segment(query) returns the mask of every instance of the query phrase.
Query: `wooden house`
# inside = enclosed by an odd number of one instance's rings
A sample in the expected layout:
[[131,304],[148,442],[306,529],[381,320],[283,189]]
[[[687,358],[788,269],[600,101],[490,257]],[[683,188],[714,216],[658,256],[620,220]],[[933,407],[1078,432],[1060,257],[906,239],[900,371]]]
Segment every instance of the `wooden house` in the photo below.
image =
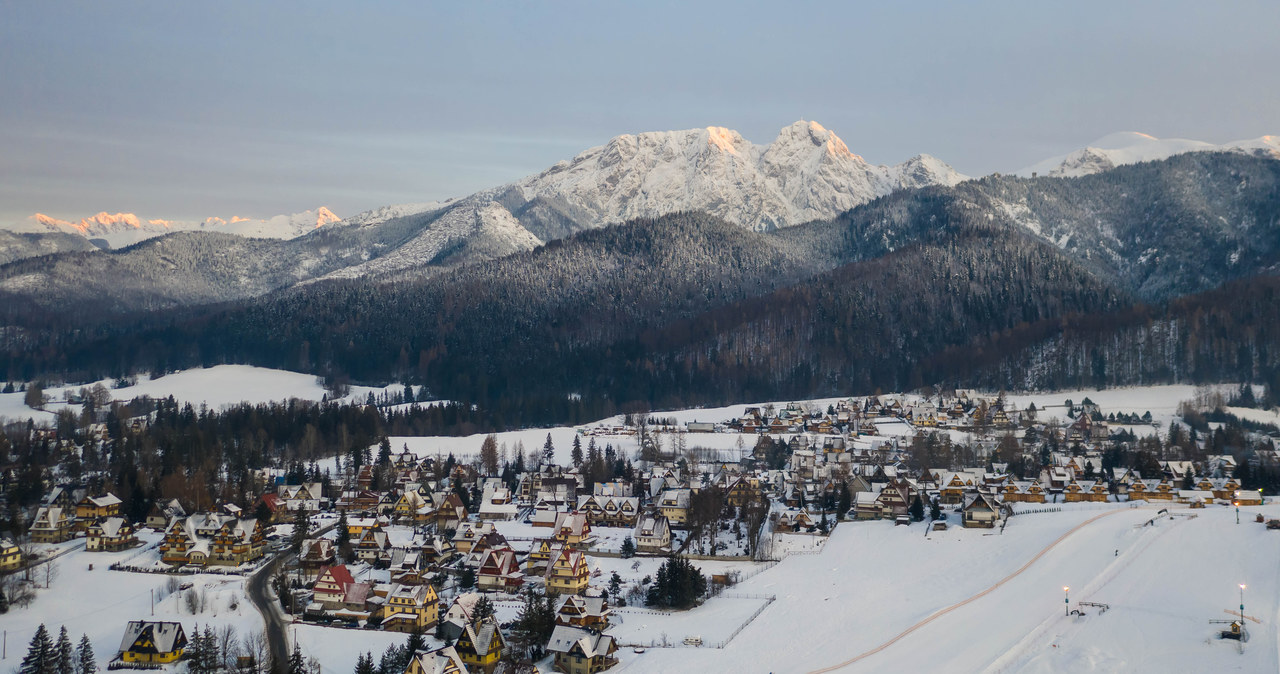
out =
[[39,508],[32,524],[29,528],[28,532],[32,540],[39,543],[59,543],[71,539],[73,532],[73,520],[68,509],[55,506],[45,506]]
[[139,543],[134,531],[134,527],[128,521],[121,517],[107,517],[96,520],[86,529],[86,551],[120,551],[134,546]]
[[182,657],[188,642],[184,631],[180,623],[174,622],[130,621],[126,627],[117,658],[125,663],[157,665],[175,662]]
[[385,630],[403,632],[412,632],[416,630],[425,630],[435,626],[439,619],[439,598],[433,586],[429,584],[415,585],[394,584],[387,594],[383,608],[383,617],[382,624]]
[[556,614],[556,624],[565,625],[599,631],[606,629],[609,625],[610,608],[606,596],[590,596],[568,595],[563,598]]
[[566,546],[555,555],[547,568],[544,576],[546,592],[549,596],[571,594],[580,594],[586,590],[590,579],[590,571],[587,559],[582,552]]
[[403,674],[468,674],[467,666],[453,646],[446,646],[432,651],[414,653],[405,669]]
[[998,507],[993,498],[982,492],[976,492],[966,497],[963,509],[962,525],[967,528],[993,528],[998,520],[1000,512]]
[[313,586],[313,601],[321,604],[327,609],[335,610],[343,607],[349,586],[355,583],[350,571],[343,565],[335,565],[323,569],[318,573],[316,581]]
[[494,671],[506,646],[505,637],[493,616],[489,616],[476,623],[468,623],[454,646],[460,657],[472,673],[483,672],[490,673]]
[[675,528],[683,527],[687,521],[691,494],[690,490],[686,488],[679,488],[675,489],[668,489],[662,492],[658,500],[658,508],[660,513],[668,519],[669,525]]
[[305,575],[314,577],[323,569],[334,564],[336,557],[336,547],[333,540],[323,539],[306,539],[301,543],[298,556],[299,564]]
[[574,512],[560,513],[553,529],[553,537],[562,544],[579,546],[591,536],[591,528],[585,514]]
[[0,573],[12,571],[21,567],[22,563],[22,556],[20,547],[10,538],[0,539]]
[[639,517],[633,536],[637,551],[645,553],[660,554],[671,552],[671,535],[670,526],[666,517],[661,514],[647,513]]
[[116,517],[120,514],[121,499],[109,492],[101,496],[95,497],[85,496],[76,505],[76,519],[75,530],[84,532],[94,522],[101,518]]
[[567,674],[594,674],[608,669],[618,663],[615,654],[617,648],[612,636],[576,627],[558,624],[553,631],[547,646],[547,652],[555,654],[554,660],[556,669]]
[[480,564],[477,573],[477,586],[482,590],[509,592],[516,592],[524,582],[524,575],[519,568],[515,551],[508,547],[501,547],[488,550]]

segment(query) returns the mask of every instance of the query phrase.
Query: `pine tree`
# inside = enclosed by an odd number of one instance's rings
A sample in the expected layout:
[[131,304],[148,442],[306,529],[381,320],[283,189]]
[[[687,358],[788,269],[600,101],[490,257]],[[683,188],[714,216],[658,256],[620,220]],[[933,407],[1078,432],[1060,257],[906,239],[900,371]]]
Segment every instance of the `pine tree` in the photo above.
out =
[[310,523],[305,508],[300,507],[296,512],[293,532],[291,540],[291,544],[294,551],[298,551],[301,547],[302,542],[308,538],[310,530]]
[[495,615],[496,610],[492,602],[487,595],[481,595],[474,607],[472,613],[472,621],[477,624],[483,621],[484,619]]
[[92,645],[87,635],[82,635],[76,654],[77,663],[76,674],[96,674],[98,668],[95,655],[93,651]]
[[909,509],[909,514],[912,521],[923,521],[924,517],[924,506],[919,494],[914,499]]
[[575,434],[571,451],[571,459],[575,468],[579,468],[583,465],[584,457],[583,451],[580,440],[580,437]]
[[308,674],[305,663],[299,645],[295,644],[292,652],[289,658],[288,665],[288,674]]
[[337,529],[335,542],[338,550],[343,555],[344,561],[350,561],[346,559],[351,543],[351,537],[348,527],[348,523],[345,510],[340,515],[337,525]]
[[408,659],[416,653],[425,650],[427,646],[423,631],[419,628],[415,628],[411,633],[405,645],[405,664],[407,667]]
[[358,656],[354,674],[377,674],[377,670],[374,664],[371,652],[367,652]]
[[26,655],[23,659],[18,669],[18,674],[57,674],[57,655],[54,645],[44,624],[41,623],[31,641]]
[[74,648],[69,637],[66,627],[62,626],[56,646],[56,656],[57,660],[56,667],[58,674],[74,674],[75,668]]
[[550,432],[548,433],[543,448],[543,462],[548,465],[554,464],[555,449]]
[[634,557],[636,553],[636,546],[634,541],[630,535],[624,538],[621,547],[621,557],[625,559]]

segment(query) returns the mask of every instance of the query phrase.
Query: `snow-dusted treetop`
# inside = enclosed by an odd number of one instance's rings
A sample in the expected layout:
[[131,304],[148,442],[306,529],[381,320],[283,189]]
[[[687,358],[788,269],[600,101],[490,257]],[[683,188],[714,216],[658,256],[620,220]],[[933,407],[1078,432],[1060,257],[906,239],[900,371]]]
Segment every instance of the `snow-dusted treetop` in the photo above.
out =
[[1140,132],[1120,132],[1107,135],[1071,153],[1050,158],[1018,171],[1018,175],[1029,176],[1034,172],[1042,176],[1063,177],[1075,177],[1097,173],[1122,165],[1165,159],[1178,154],[1200,151],[1236,151],[1265,154],[1280,159],[1280,137],[1269,135],[1254,139],[1235,141],[1218,145],[1201,141],[1182,139],[1162,139]]

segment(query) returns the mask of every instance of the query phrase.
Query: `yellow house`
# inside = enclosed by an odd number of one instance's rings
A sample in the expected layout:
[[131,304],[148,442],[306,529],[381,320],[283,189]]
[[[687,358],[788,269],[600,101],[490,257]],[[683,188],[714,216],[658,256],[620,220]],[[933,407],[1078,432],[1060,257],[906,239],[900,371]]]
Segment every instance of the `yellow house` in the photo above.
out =
[[10,539],[0,539],[0,571],[10,571],[21,567],[22,559],[20,548]]
[[504,638],[494,617],[489,615],[478,624],[468,624],[454,646],[459,656],[471,672],[483,671],[490,674],[495,668],[506,646]]
[[587,588],[590,576],[589,566],[584,555],[579,551],[566,547],[559,552],[554,561],[547,569],[545,577],[547,595],[579,594]]
[[387,595],[384,610],[383,626],[389,631],[412,632],[417,629],[425,630],[434,626],[439,618],[438,596],[433,586],[428,584],[414,586],[395,584]]
[[569,545],[579,545],[591,535],[591,527],[584,513],[573,512],[571,513],[558,513],[554,527],[554,538],[559,542]]
[[608,669],[616,664],[616,645],[612,636],[580,628],[563,625],[557,625],[554,629],[547,646],[547,651],[554,654],[555,669],[568,674],[594,674]]
[[467,674],[467,668],[454,647],[449,646],[429,652],[420,652],[413,655],[403,674]]
[[118,657],[126,663],[138,663],[159,664],[175,662],[182,657],[187,643],[187,638],[180,623],[168,622],[130,621],[126,627]]
[[76,529],[83,532],[94,522],[102,518],[115,517],[119,515],[122,501],[110,492],[100,497],[85,497],[76,504]]
[[41,543],[59,543],[70,539],[72,535],[72,529],[73,519],[69,516],[68,509],[54,506],[40,507],[28,532],[33,541]]

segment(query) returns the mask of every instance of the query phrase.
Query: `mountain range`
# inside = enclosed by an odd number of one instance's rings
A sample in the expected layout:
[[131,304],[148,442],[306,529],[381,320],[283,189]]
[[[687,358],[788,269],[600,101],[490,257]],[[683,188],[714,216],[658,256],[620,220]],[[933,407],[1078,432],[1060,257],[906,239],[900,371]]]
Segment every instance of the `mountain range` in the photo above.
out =
[[0,365],[14,381],[40,375],[83,377],[238,361],[308,371],[335,378],[416,380],[441,395],[511,408],[512,423],[563,417],[565,400],[583,400],[595,414],[628,401],[637,405],[698,404],[967,382],[1025,387],[1233,377],[1266,381],[1280,373],[1280,337],[1272,336],[1280,257],[1280,162],[1266,145],[1179,151],[1177,143],[1120,151],[1123,138],[1111,143],[1111,166],[1098,164],[1077,177],[962,176],[926,155],[893,167],[869,165],[824,127],[806,122],[788,126],[770,145],[756,146],[720,128],[622,136],[527,179],[452,201],[380,208],[285,239],[254,239],[213,231],[184,231],[108,252],[75,247],[76,235],[54,231],[0,247],[39,246],[50,255],[0,264]]

